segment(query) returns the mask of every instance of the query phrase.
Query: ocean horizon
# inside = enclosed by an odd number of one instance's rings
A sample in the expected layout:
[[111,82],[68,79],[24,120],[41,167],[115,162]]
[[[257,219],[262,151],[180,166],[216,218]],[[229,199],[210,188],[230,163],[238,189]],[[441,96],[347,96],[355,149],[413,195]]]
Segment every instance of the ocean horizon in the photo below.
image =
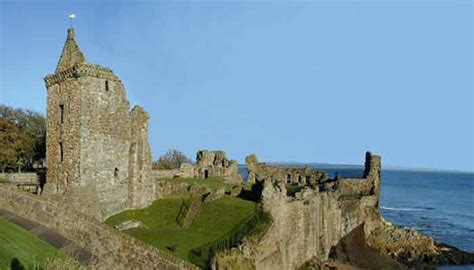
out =
[[[338,164],[326,163],[312,162],[308,163],[291,161],[289,162],[265,162],[268,164],[279,165],[287,167],[301,167],[308,166],[317,169],[321,169],[325,170],[330,169],[336,169],[340,170],[353,169],[355,170],[360,169],[364,169],[364,164]],[[457,169],[447,168],[435,168],[413,167],[409,167],[394,165],[382,165],[382,170],[397,171],[404,171],[427,172],[454,173],[474,174],[474,171],[468,170]],[[246,166],[243,164],[239,166]]]

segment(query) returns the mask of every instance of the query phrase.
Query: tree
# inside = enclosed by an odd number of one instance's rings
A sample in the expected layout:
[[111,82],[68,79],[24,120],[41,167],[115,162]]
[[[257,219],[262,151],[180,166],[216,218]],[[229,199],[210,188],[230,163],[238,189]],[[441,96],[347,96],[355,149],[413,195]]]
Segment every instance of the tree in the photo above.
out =
[[153,169],[158,170],[167,170],[180,168],[181,164],[186,163],[191,163],[191,160],[183,153],[175,149],[170,149],[163,155],[158,159],[158,161],[153,162]]
[[34,161],[40,161],[45,158],[46,146],[46,120],[44,116],[36,112],[19,108],[14,108],[0,104],[0,163],[3,172],[7,168],[16,167],[19,171],[23,168],[32,168]]
[[17,127],[13,121],[4,118],[0,118],[0,164],[3,174],[7,167],[12,167],[15,165],[17,158],[17,150],[20,144],[19,131]]

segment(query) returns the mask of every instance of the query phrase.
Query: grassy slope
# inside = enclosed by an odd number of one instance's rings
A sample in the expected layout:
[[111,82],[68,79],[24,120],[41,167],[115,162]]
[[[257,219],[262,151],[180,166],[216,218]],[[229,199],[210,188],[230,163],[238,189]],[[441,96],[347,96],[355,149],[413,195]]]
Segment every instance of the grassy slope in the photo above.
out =
[[142,240],[163,250],[167,250],[167,248],[172,246],[176,249],[172,253],[181,258],[188,260],[188,255],[191,249],[197,248],[203,245],[214,241],[230,233],[232,229],[239,225],[255,211],[255,204],[235,197],[225,196],[215,201],[203,204],[200,212],[195,222],[190,229],[185,230],[180,228],[175,220],[177,216],[183,197],[172,197],[158,200],[153,203],[153,205],[145,209],[125,211],[108,219],[106,223],[110,225],[115,225],[127,220],[133,219],[142,221],[149,229],[132,229],[126,232]]
[[13,260],[16,258],[25,269],[33,269],[34,266],[43,266],[48,258],[51,259],[53,258],[68,259],[68,256],[59,251],[46,242],[38,238],[29,232],[18,226],[0,217],[0,269],[10,269]]

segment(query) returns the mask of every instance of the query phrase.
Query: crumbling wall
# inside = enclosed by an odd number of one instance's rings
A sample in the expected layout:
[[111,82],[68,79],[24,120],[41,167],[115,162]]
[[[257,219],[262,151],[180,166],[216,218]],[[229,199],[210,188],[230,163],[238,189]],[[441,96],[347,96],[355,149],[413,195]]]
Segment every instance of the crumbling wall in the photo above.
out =
[[148,141],[148,122],[149,116],[141,107],[135,106],[131,112],[131,141],[129,163],[129,173],[130,177],[129,192],[130,208],[143,208],[151,204],[155,197],[155,186],[151,176],[152,160],[150,147]]
[[242,178],[238,171],[238,162],[235,160],[228,160],[224,151],[212,151],[202,150],[198,151],[196,159],[195,173],[198,177],[203,178],[223,178],[225,181],[241,183],[242,182]]
[[181,165],[180,172],[180,177],[193,177],[206,179],[209,178],[220,178],[227,182],[236,183],[243,183],[243,178],[238,172],[238,162],[235,160],[228,160],[226,155],[224,151],[215,151],[201,150],[197,152],[195,165],[187,163]]
[[33,172],[29,172],[25,173],[0,173],[0,180],[3,179],[9,182],[19,184],[31,183],[32,184],[39,184],[39,176],[37,173]]
[[268,165],[264,163],[259,163],[257,157],[254,155],[250,155],[246,157],[246,163],[248,171],[248,180],[250,183],[254,183],[263,179],[270,179],[274,181],[287,183],[291,184],[306,185],[316,185],[325,182],[328,178],[326,173],[319,171],[314,170],[313,168],[307,167],[303,168],[291,167],[283,167]]
[[[169,170],[153,170],[151,171],[152,179],[158,180],[159,179],[168,179],[175,178],[181,176],[181,170],[179,169],[171,169]],[[192,177],[192,174],[191,176],[188,177]]]
[[[261,182],[264,186],[262,193],[262,202],[265,210],[272,215],[274,222],[270,228],[258,243],[247,243],[244,247],[244,253],[249,258],[253,258],[257,269],[294,269],[315,256],[322,260],[326,260],[332,247],[336,245],[343,237],[363,223],[366,230],[372,230],[380,220],[378,205],[378,193],[367,193],[366,189],[372,190],[379,180],[375,178],[376,174],[369,175],[365,178],[357,179],[360,183],[354,185],[350,179],[351,184],[346,184],[344,179],[339,180],[329,179],[317,185],[306,184],[295,196],[288,196],[286,188],[287,184],[285,179],[281,177],[282,172],[288,172],[266,164],[263,171],[256,169],[259,165],[254,162],[250,162],[253,167],[248,168],[255,172],[256,180]],[[368,159],[378,160],[379,162],[368,162],[368,166],[380,164],[380,157],[369,154]],[[369,171],[377,172],[380,168],[368,168]],[[249,161],[256,160],[253,156]],[[277,175],[270,175],[273,171]]]

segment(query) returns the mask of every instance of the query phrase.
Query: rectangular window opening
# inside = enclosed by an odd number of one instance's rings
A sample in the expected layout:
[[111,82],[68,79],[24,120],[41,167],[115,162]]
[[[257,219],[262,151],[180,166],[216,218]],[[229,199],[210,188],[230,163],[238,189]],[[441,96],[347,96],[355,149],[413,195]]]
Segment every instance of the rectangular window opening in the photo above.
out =
[[63,152],[63,145],[61,141],[59,144],[59,149],[60,147],[59,151],[60,153],[59,152],[60,156],[60,162],[63,162],[63,157],[64,159]]
[[107,79],[105,82],[105,90],[108,91],[109,91],[109,84]]
[[60,104],[59,106],[60,110],[60,123],[63,124],[64,122],[64,104]]

